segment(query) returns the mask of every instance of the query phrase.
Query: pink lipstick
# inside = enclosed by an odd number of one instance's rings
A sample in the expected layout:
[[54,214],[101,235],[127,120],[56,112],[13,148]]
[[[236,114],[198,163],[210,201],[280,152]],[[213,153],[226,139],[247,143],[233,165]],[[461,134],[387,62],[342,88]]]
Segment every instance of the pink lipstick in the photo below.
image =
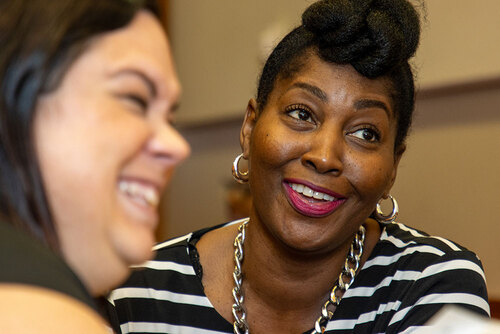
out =
[[290,205],[298,212],[309,217],[321,217],[329,215],[339,207],[346,199],[345,197],[330,190],[317,186],[305,181],[293,179],[286,179],[283,183]]

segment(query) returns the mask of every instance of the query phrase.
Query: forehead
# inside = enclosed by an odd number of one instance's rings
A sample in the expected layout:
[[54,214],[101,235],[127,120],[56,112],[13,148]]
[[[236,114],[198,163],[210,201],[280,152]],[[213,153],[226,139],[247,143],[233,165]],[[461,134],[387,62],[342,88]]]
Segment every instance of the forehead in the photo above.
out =
[[291,75],[284,77],[278,77],[271,95],[271,99],[278,98],[289,91],[296,88],[303,88],[304,84],[317,88],[316,96],[323,95],[324,102],[333,102],[341,100],[371,97],[379,99],[386,103],[392,107],[391,83],[389,79],[385,77],[381,77],[373,79],[367,78],[360,74],[349,64],[338,64],[324,61],[314,53],[310,53],[300,60],[300,68]]
[[[147,51],[145,52],[153,51],[160,52],[163,56],[166,48],[168,49],[165,35],[162,30],[160,24],[154,16],[148,12],[141,11],[137,13],[129,24],[121,28],[97,36],[92,43],[92,49],[96,51],[105,52],[110,52],[113,56],[117,57],[122,54],[124,50],[129,52],[133,51],[140,52]],[[152,57],[156,53],[152,53]]]
[[91,43],[91,44],[81,57],[88,58],[87,62],[92,62],[96,69],[108,74],[115,73],[126,68],[131,68],[143,72],[154,80],[161,86],[166,84],[168,86],[169,82],[178,85],[168,41],[166,36],[160,23],[153,15],[146,11],[140,11],[126,27],[97,36]]

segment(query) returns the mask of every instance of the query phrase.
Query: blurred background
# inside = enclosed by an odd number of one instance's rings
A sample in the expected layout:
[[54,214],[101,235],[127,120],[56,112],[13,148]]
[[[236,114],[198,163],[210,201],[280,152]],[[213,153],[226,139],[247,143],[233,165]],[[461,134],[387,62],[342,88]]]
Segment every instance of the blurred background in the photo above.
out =
[[[397,181],[392,193],[397,198],[400,208],[400,221],[429,233],[449,238],[479,254],[485,268],[491,301],[500,300],[500,225],[497,221],[500,216],[500,39],[500,2],[496,0],[427,0],[422,42],[414,64],[417,70],[418,90],[416,117],[406,153],[400,165]],[[300,13],[312,0],[259,0],[245,1],[223,0],[161,0],[164,7],[165,19],[184,93],[177,120],[180,130],[192,146],[192,156],[178,170],[171,186],[163,201],[161,226],[158,232],[158,239],[166,239],[204,227],[222,223],[245,212],[248,203],[247,189],[236,187],[231,178],[231,162],[240,153],[239,132],[247,102],[255,93],[257,78],[264,59],[276,41],[300,21]]]

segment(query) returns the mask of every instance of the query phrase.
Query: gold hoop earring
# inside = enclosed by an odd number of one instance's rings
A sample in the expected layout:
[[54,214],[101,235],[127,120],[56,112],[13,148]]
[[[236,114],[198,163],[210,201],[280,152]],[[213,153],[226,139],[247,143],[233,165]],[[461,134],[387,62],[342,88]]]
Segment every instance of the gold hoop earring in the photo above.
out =
[[393,196],[389,195],[388,198],[391,200],[393,209],[392,208],[392,212],[388,215],[384,215],[381,208],[380,203],[382,199],[377,203],[375,212],[375,216],[378,222],[383,223],[390,223],[394,222],[398,215],[399,211],[399,209],[398,204],[396,200]]
[[232,174],[235,180],[239,183],[243,184],[247,183],[249,178],[248,175],[248,170],[244,172],[240,172],[239,169],[239,161],[243,158],[243,154],[241,154],[237,156],[233,162],[232,167]]

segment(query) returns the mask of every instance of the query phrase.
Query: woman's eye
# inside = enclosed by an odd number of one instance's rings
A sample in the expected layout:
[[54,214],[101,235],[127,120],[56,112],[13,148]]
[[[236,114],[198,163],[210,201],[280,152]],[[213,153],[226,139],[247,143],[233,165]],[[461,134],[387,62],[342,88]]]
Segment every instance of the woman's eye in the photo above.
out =
[[370,142],[375,142],[380,140],[380,136],[375,130],[368,128],[363,128],[352,133],[351,135],[357,138]]
[[127,94],[123,96],[123,97],[127,103],[131,104],[133,108],[143,113],[146,111],[148,107],[148,103],[145,99],[138,95],[132,94]]
[[295,108],[289,111],[288,110],[288,115],[291,116],[291,117],[299,120],[308,122],[313,123],[313,120],[310,112],[304,109],[300,108]]

